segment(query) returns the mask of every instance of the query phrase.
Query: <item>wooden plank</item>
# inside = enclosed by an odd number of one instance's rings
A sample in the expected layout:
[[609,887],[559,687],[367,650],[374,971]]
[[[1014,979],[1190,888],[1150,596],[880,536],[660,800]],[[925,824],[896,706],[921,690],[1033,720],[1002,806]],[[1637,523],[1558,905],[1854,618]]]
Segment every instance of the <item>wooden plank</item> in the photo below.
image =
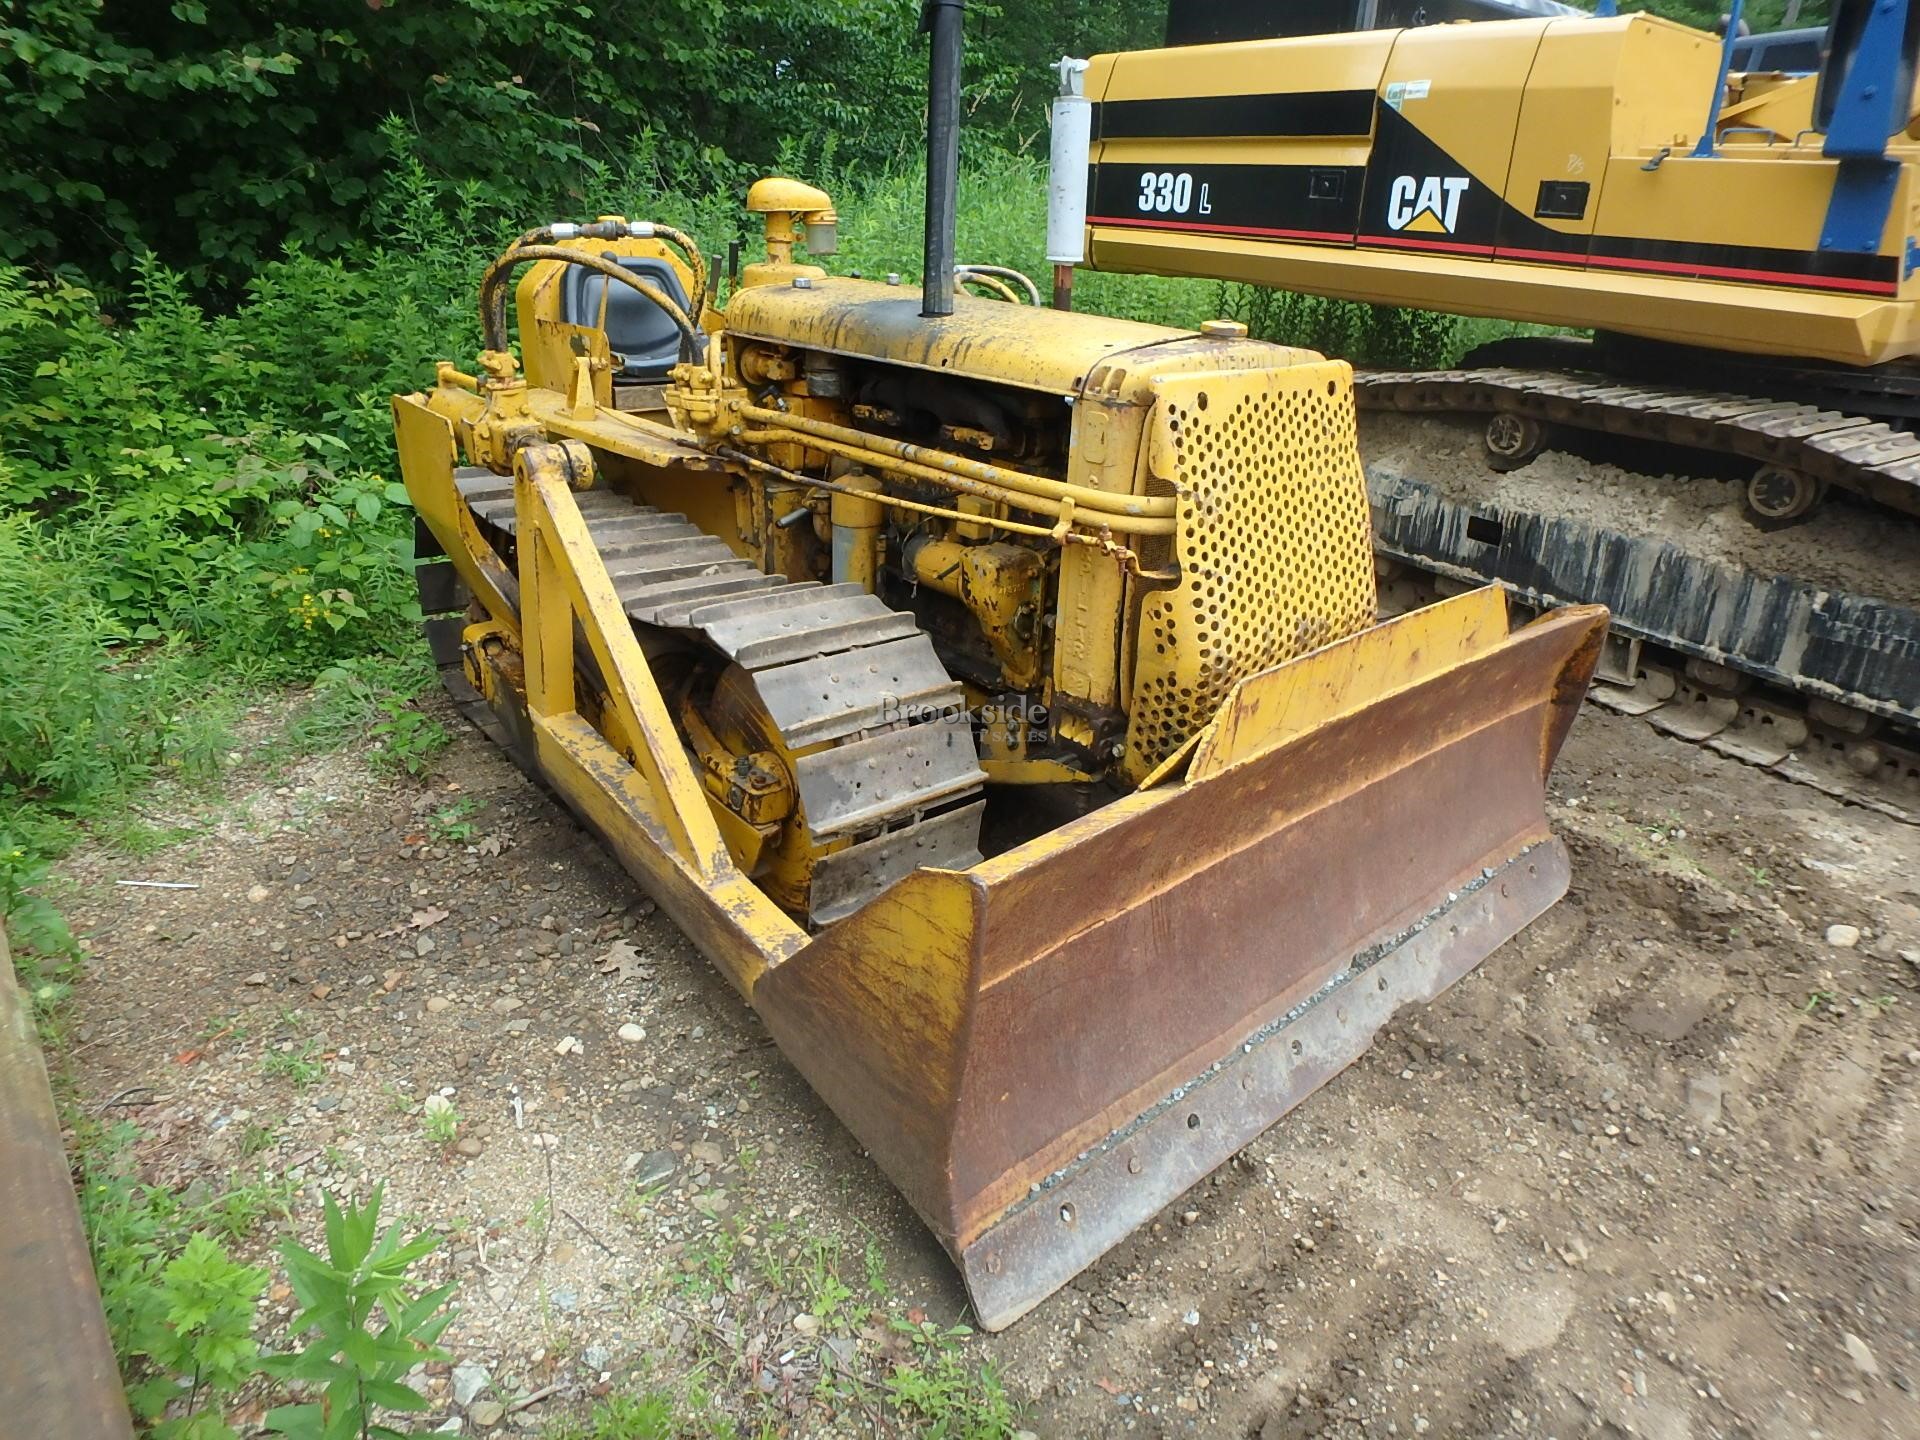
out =
[[18,988],[4,935],[0,931],[0,1296],[10,1297],[0,1309],[0,1429],[11,1435],[57,1437],[63,1440],[131,1440],[132,1429],[73,1189],[59,1122],[28,1004]]

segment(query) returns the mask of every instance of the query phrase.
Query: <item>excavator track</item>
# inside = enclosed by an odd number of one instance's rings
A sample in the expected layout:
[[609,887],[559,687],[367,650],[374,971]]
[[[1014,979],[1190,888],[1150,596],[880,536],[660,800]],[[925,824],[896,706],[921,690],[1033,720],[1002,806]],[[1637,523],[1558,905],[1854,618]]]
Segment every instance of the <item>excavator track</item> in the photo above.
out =
[[[1693,677],[1686,654],[1615,633],[1587,695],[1590,702],[1617,713],[1643,718],[1653,728],[1903,823],[1920,825],[1920,747],[1911,733],[1878,726],[1860,712],[1824,706],[1815,711],[1801,694],[1778,686],[1752,685],[1730,694],[1727,684],[1703,685]],[[1469,585],[1416,563],[1405,563],[1381,554],[1381,613],[1391,616],[1434,603]],[[1542,607],[1515,600],[1516,621]]]
[[[1369,473],[1377,549],[1389,576],[1382,593],[1399,609],[1426,602],[1463,584],[1497,581],[1532,609],[1595,601],[1613,610],[1613,637],[1591,694],[1598,704],[1646,718],[1654,727],[1910,823],[1920,823],[1920,613],[1908,606],[1721,564],[1686,551],[1684,536],[1654,540],[1560,516],[1492,503],[1462,503],[1413,478]],[[1893,508],[1920,514],[1920,438],[1882,423],[1811,406],[1712,392],[1629,386],[1604,377],[1504,368],[1370,373],[1356,377],[1356,393],[1365,409],[1435,415],[1518,415],[1534,422],[1749,458],[1794,469]]]
[[[831,850],[815,863],[806,918],[815,925],[831,924],[919,867],[964,869],[978,863],[985,775],[979,766],[963,694],[915,623],[857,585],[796,581],[766,574],[681,515],[642,506],[610,490],[589,490],[574,497],[628,617],[639,632],[674,632],[741,666],[789,754],[799,803],[815,847]],[[503,722],[467,682],[459,656],[458,620],[446,616],[466,603],[449,563],[427,561],[419,567],[423,611],[440,670],[461,710],[532,769]],[[516,526],[512,478],[465,468],[454,476],[461,495],[495,552],[511,567]]]
[[1782,466],[1912,515],[1920,515],[1920,436],[1879,421],[1813,405],[1714,391],[1626,385],[1611,377],[1523,369],[1486,368],[1414,372],[1367,372],[1356,375],[1356,397],[1362,408],[1425,412],[1512,414],[1540,422],[1742,456],[1761,464]]

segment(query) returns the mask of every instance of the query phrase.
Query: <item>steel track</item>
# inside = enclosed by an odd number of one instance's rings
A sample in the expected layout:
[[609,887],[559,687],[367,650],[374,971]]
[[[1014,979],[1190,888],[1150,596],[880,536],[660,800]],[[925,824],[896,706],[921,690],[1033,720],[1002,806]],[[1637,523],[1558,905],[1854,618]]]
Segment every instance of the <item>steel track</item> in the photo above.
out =
[[[925,866],[963,869],[978,863],[983,784],[961,687],[951,679],[916,624],[861,588],[769,576],[681,515],[664,513],[607,490],[590,490],[575,497],[628,617],[644,639],[673,635],[743,669],[791,761],[800,811],[815,847],[830,851],[815,863],[807,920],[823,925],[851,912],[912,870]],[[445,559],[419,566],[423,614],[443,679],[463,712],[532,771],[534,756],[466,680],[458,644],[466,596]],[[511,569],[516,528],[512,479],[467,468],[455,480],[484,537]]]
[[[1387,604],[1401,610],[1474,582],[1498,580],[1532,610],[1591,599],[1613,606],[1618,637],[1592,695],[1597,704],[1646,718],[1656,728],[1909,823],[1920,823],[1920,666],[1920,616],[1904,607],[1735,572],[1686,555],[1683,536],[1670,545],[1489,505],[1454,505],[1417,483],[1370,480]],[[1511,368],[1480,368],[1433,372],[1371,372],[1355,377],[1361,407],[1417,414],[1521,414],[1546,423],[1786,465],[1905,512],[1920,514],[1920,438],[1874,420],[1819,408],[1718,392],[1624,385],[1608,377]]]
[[1361,407],[1417,413],[1513,413],[1547,423],[1724,453],[1789,468],[1912,515],[1920,515],[1920,436],[1873,419],[1813,405],[1716,391],[1629,385],[1607,376],[1512,368],[1487,368],[1416,372],[1367,372],[1356,375],[1356,397]]

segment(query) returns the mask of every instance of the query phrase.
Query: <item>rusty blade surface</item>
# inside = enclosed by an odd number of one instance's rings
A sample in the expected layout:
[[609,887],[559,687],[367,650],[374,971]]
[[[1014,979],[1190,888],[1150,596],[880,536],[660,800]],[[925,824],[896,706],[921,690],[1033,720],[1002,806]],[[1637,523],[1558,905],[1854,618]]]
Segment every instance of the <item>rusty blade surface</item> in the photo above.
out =
[[[1461,975],[1564,890],[1565,868],[1545,865],[1544,778],[1598,654],[1604,612],[1560,611],[1490,648],[1203,780],[1130,796],[965,873],[919,872],[764,974],[752,997],[782,1048],[872,1153],[966,1272],[989,1328],[1009,1323],[1200,1175],[1339,1067],[1329,1061],[1262,1084],[1244,1116],[1131,1182],[1126,1203],[1094,1225],[1076,1214],[1057,1259],[1036,1267],[1025,1244],[1034,1200],[1098,1151],[1398,936],[1412,935],[1522,857],[1535,868],[1519,899],[1449,936],[1432,975]],[[1375,1019],[1339,1064],[1363,1050]]]
[[1564,894],[1568,881],[1567,858],[1558,840],[1535,845],[1489,876],[1477,876],[1448,902],[1403,933],[1364,950],[1312,995],[1249,1037],[1201,1074],[1044,1181],[956,1257],[981,1327],[993,1332],[1008,1326],[1259,1135],[1366,1052],[1377,1033],[1403,1005],[1428,1003]]
[[58,1119],[28,1006],[17,985],[4,934],[0,931],[0,1407],[0,1435],[66,1440],[130,1440],[132,1429],[76,1203]]

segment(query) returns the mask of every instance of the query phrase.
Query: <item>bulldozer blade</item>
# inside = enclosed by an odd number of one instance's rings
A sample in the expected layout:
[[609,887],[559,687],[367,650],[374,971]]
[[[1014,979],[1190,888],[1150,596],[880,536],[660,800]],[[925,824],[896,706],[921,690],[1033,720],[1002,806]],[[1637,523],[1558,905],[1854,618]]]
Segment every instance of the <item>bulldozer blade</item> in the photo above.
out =
[[920,870],[767,968],[751,998],[784,1051],[862,1142],[956,1260],[981,1325],[992,1331],[1012,1323],[1362,1054],[1395,1010],[1436,996],[1565,893],[1569,867],[1544,815],[1544,781],[1598,659],[1607,617],[1593,606],[1558,611],[1509,636],[1502,598],[1488,589],[1412,613],[1243,681],[1201,737],[1184,780],[1136,792],[966,871]]

